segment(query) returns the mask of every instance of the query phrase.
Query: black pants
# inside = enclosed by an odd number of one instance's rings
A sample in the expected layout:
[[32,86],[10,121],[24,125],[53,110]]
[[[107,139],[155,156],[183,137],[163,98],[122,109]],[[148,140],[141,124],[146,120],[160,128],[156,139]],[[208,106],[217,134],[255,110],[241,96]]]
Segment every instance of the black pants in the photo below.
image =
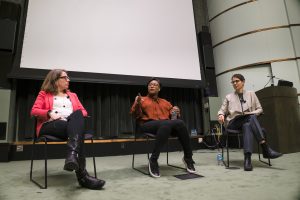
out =
[[253,136],[255,137],[258,142],[264,140],[264,132],[262,128],[257,119],[257,115],[246,115],[244,116],[239,116],[230,121],[229,125],[227,127],[228,129],[237,130],[242,130],[243,134],[243,141],[244,153],[252,153],[253,151]]
[[141,127],[142,132],[147,132],[156,135],[155,146],[151,156],[151,159],[156,160],[158,159],[161,151],[163,147],[166,143],[170,135],[178,137],[179,140],[183,148],[185,158],[192,158],[192,153],[189,134],[184,122],[182,120],[176,119],[178,120],[157,120],[151,121],[144,123]]
[[84,156],[83,150],[83,146],[84,122],[84,118],[82,112],[78,110],[74,112],[67,118],[66,122],[65,120],[56,120],[44,123],[41,128],[40,133],[40,135],[51,135],[64,140],[68,140],[68,138],[73,138],[75,137],[80,139],[79,143],[81,143],[79,151],[78,150],[79,155]]

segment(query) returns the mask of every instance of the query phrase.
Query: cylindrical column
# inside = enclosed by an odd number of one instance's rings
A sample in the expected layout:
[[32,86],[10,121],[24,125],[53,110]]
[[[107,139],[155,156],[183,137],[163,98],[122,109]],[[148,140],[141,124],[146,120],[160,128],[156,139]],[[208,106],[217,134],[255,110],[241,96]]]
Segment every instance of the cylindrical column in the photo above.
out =
[[256,91],[271,85],[272,81],[268,82],[270,78],[267,76],[275,76],[274,83],[276,86],[279,79],[283,79],[293,82],[294,86],[297,90],[298,98],[300,94],[300,36],[300,1],[296,0],[230,0],[224,1],[214,0],[207,1],[210,28],[212,40],[219,96],[223,97],[228,93],[233,91],[230,81],[231,76],[235,73],[242,73],[246,79],[246,89]]

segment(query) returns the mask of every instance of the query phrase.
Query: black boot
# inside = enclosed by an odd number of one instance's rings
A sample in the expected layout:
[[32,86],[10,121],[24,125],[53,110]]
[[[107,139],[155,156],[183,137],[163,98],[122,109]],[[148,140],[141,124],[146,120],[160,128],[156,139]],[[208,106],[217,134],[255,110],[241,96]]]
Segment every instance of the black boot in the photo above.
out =
[[271,149],[266,142],[262,144],[261,143],[263,156],[265,158],[274,159],[279,157],[282,156],[282,153],[277,152]]
[[244,156],[244,170],[247,171],[252,171],[253,169],[253,167],[251,161],[251,153],[245,153]]
[[67,146],[68,150],[66,159],[65,161],[64,170],[71,171],[75,170],[79,170],[78,151],[79,153],[81,142],[82,144],[82,138],[81,140],[80,136],[77,135],[73,137],[68,139]]
[[69,151],[67,157],[65,161],[64,170],[70,171],[77,170],[79,169],[78,158],[78,153],[75,151]]
[[105,185],[105,181],[100,179],[98,179],[89,175],[85,168],[85,164],[86,162],[84,157],[80,157],[79,160],[79,170],[76,171],[76,175],[78,180],[78,182],[81,186],[89,189],[93,189],[95,190],[100,189]]

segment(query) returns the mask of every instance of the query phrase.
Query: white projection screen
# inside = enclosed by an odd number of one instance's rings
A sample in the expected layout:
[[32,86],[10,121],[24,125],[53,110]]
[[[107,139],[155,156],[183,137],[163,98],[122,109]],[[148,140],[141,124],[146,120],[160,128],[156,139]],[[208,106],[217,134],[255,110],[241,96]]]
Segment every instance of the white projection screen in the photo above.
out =
[[28,70],[47,70],[55,68],[62,68],[74,73],[78,81],[122,83],[130,83],[137,84],[138,80],[142,80],[146,77],[158,77],[168,81],[174,86],[199,87],[201,80],[200,64],[198,50],[193,8],[192,0],[61,0],[28,0],[26,23],[19,67],[21,72]]

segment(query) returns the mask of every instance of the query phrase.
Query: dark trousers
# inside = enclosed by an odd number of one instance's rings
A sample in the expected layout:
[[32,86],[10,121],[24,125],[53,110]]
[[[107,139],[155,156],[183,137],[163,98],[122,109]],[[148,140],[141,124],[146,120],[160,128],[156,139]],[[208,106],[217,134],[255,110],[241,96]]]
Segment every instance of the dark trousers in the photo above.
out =
[[258,142],[264,140],[264,134],[263,130],[258,121],[256,115],[246,115],[244,116],[239,116],[230,121],[229,125],[227,127],[228,129],[237,130],[242,130],[243,134],[243,141],[244,153],[252,153],[253,151],[253,136],[255,137]]
[[40,135],[51,135],[64,140],[68,140],[70,138],[77,138],[80,145],[78,145],[79,148],[78,153],[80,156],[84,156],[83,150],[83,146],[84,122],[84,118],[82,112],[78,110],[74,112],[67,118],[66,122],[65,120],[55,120],[48,122],[44,123],[40,131]]
[[144,123],[141,127],[142,132],[147,132],[156,135],[155,146],[151,156],[151,159],[156,160],[158,159],[161,151],[163,147],[166,143],[170,135],[178,137],[178,139],[180,142],[183,148],[185,158],[192,158],[192,153],[189,134],[184,122],[181,120],[178,119],[174,120],[157,120],[151,121]]

